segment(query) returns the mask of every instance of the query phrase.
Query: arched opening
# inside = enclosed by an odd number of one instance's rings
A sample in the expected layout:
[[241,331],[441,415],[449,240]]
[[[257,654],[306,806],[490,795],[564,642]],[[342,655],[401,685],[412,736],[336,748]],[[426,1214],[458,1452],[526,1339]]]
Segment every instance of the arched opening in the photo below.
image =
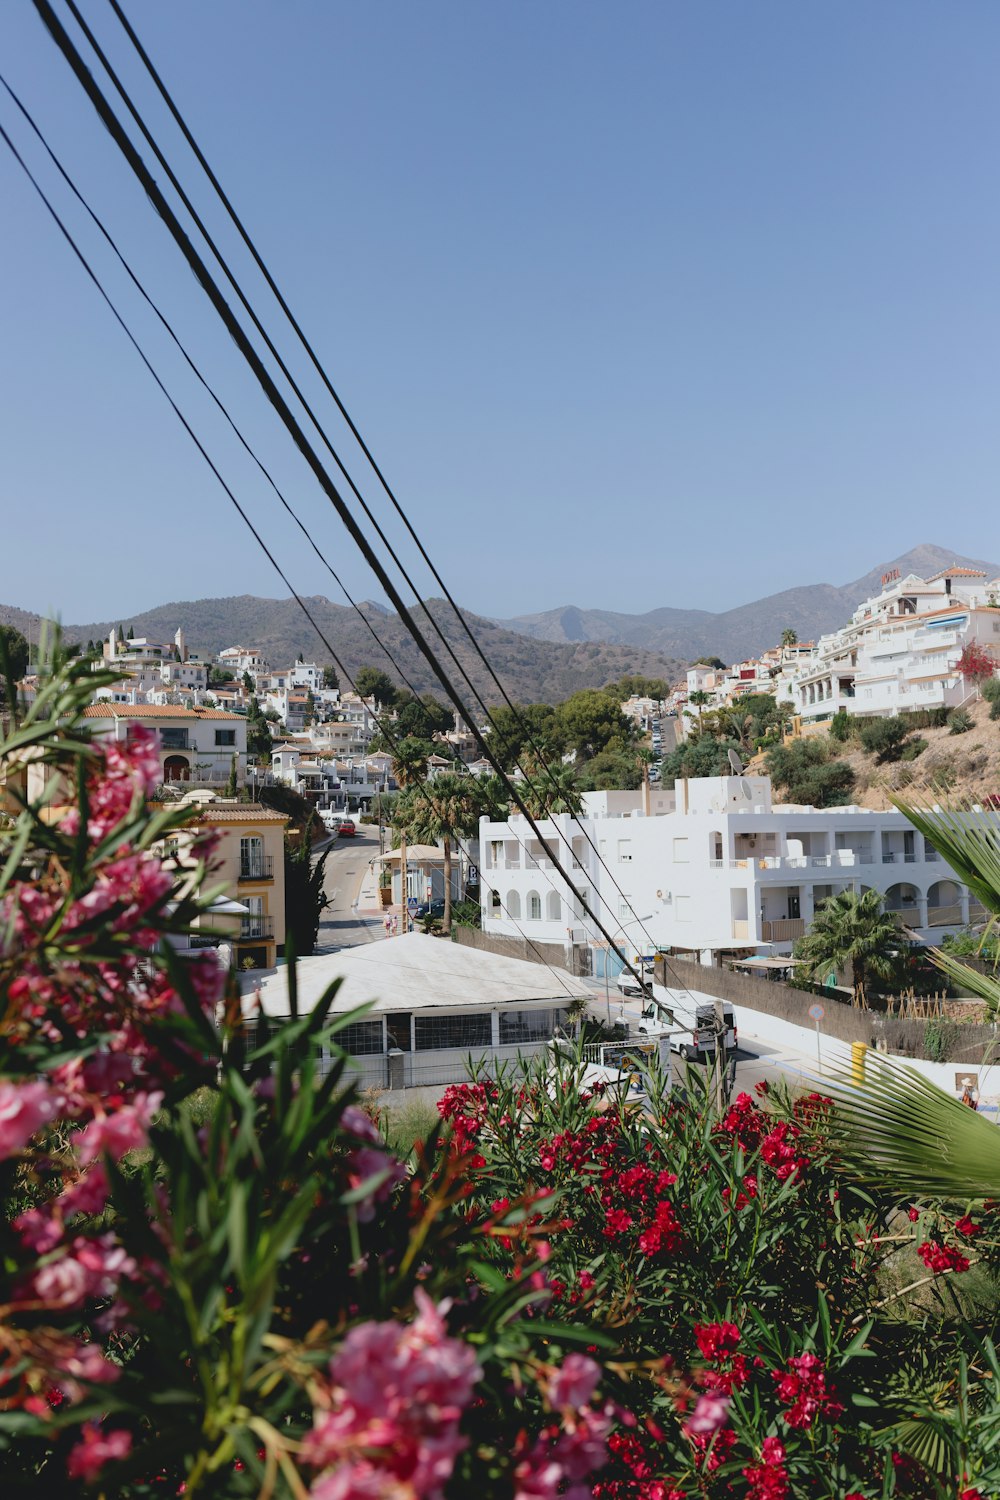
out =
[[884,896],[884,904],[886,911],[898,914],[902,920],[912,926],[918,914],[919,891],[911,883],[899,882],[889,887]]
[[527,910],[526,915],[529,920],[540,920],[542,913],[542,904],[540,895],[533,891],[528,893],[527,900]]
[[945,879],[931,885],[928,892],[928,926],[943,926],[960,924],[962,920],[961,902],[962,888],[955,880]]
[[179,755],[170,755],[165,758],[164,765],[164,782],[185,781],[190,780],[190,763],[186,757]]
[[497,916],[501,915],[502,909],[501,897],[499,891],[493,890],[491,894],[490,902],[491,916]]
[[558,891],[550,891],[546,898],[546,918],[550,921],[559,921],[561,913],[561,900]]
[[519,894],[516,890],[511,890],[508,895],[506,905],[506,913],[508,917],[514,920],[519,919],[521,912],[521,906]]

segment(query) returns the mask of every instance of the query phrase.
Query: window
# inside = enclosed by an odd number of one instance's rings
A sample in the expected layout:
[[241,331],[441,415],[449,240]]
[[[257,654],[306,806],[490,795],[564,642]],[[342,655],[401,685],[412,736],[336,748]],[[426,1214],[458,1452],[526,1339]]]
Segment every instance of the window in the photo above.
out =
[[161,746],[164,750],[189,749],[187,728],[165,727],[159,730]]
[[347,1025],[336,1033],[334,1044],[353,1056],[380,1054],[384,1051],[382,1021],[364,1021]]
[[500,865],[502,861],[503,851],[503,840],[491,840],[489,846],[490,862],[491,866],[496,867]]
[[215,745],[218,747],[222,746],[227,747],[235,747],[236,741],[236,733],[235,729],[217,729],[215,732]]
[[630,839],[620,839],[618,842],[618,858],[619,862],[631,862],[632,858],[631,845]]
[[491,893],[490,904],[491,915],[497,916],[500,915],[502,908],[500,893],[494,889]]
[[689,859],[688,850],[688,838],[673,838],[673,861],[676,863],[687,863]]
[[512,1010],[501,1012],[499,1018],[499,1045],[516,1045],[548,1040],[566,1020],[566,1011],[558,1008],[524,1012]]
[[492,1045],[492,1019],[490,1015],[419,1016],[415,1016],[415,1045],[417,1050],[426,1050],[448,1048],[461,1048],[488,1047]]
[[623,899],[619,904],[619,919],[624,919],[630,916],[632,909],[628,901]]
[[528,897],[528,906],[527,915],[530,920],[540,920],[542,915],[541,898],[537,893],[531,892]]

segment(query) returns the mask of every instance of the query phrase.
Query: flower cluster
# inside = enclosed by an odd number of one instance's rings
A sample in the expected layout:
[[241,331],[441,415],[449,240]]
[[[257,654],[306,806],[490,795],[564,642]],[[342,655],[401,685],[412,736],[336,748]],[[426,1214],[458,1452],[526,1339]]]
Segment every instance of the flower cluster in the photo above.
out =
[[614,1423],[614,1407],[597,1409],[591,1404],[601,1377],[600,1367],[585,1355],[569,1354],[561,1366],[543,1371],[540,1383],[547,1404],[559,1420],[547,1424],[532,1443],[522,1434],[516,1452],[514,1500],[556,1500],[560,1495],[569,1500],[590,1500],[593,1490],[584,1480],[604,1466],[608,1453],[608,1441]]
[[827,1379],[823,1362],[809,1351],[789,1359],[786,1370],[774,1372],[779,1400],[785,1405],[784,1420],[789,1427],[810,1428],[818,1416],[824,1416],[829,1420],[836,1420],[844,1411],[843,1405],[834,1399],[827,1386]]
[[945,1245],[935,1240],[924,1242],[917,1247],[917,1252],[929,1270],[936,1274],[942,1274],[946,1272],[963,1272],[969,1269],[971,1262],[958,1248]]
[[748,1480],[747,1500],[784,1500],[790,1494],[787,1471],[785,1464],[787,1455],[782,1442],[777,1437],[771,1436],[763,1439],[759,1463],[743,1467],[743,1476]]
[[319,1472],[310,1492],[315,1500],[341,1500],[348,1496],[411,1495],[416,1500],[433,1500],[440,1496],[467,1441],[458,1428],[482,1372],[473,1353],[464,1343],[448,1335],[444,1319],[449,1304],[435,1305],[419,1287],[416,1292],[417,1314],[412,1323],[370,1322],[352,1328],[329,1367],[329,1384],[322,1389],[313,1424],[302,1445],[305,1464]]

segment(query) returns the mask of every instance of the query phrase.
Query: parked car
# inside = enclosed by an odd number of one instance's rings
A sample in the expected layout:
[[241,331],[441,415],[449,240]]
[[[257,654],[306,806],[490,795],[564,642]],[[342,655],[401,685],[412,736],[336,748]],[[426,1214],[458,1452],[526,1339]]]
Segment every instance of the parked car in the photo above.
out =
[[342,819],[339,823],[337,831],[340,836],[354,836],[357,830],[354,821],[350,819]]
[[443,899],[438,899],[430,902],[424,902],[417,906],[413,912],[413,916],[418,920],[428,917],[444,917],[445,903]]

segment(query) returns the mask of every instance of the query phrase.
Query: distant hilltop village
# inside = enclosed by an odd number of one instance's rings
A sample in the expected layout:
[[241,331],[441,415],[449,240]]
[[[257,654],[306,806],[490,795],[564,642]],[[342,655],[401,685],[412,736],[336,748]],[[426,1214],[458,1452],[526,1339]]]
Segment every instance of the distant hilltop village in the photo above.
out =
[[[277,669],[254,646],[230,645],[210,660],[189,650],[182,626],[168,643],[111,629],[105,641],[87,643],[96,665],[118,673],[116,680],[97,689],[87,716],[109,724],[144,723],[159,731],[165,781],[236,787],[282,782],[322,809],[363,812],[378,791],[392,789],[391,758],[378,737],[380,718],[394,716],[390,706],[342,689],[332,668],[302,658]],[[744,699],[768,695],[790,720],[811,729],[842,711],[858,717],[887,717],[913,710],[958,710],[977,693],[966,665],[972,652],[991,672],[1000,639],[1000,580],[972,567],[949,566],[926,578],[894,569],[883,575],[879,592],[859,605],[846,625],[813,641],[799,641],[790,629],[771,650],[728,666],[716,657],[692,663],[679,683],[623,678],[618,695],[622,712],[651,743],[649,780],[658,780],[658,761],[694,732],[706,710],[737,707]],[[425,729],[402,728],[436,743],[430,773],[453,767],[484,775],[491,769],[470,726],[438,704]],[[36,691],[30,675],[21,685],[26,700]]]
[[975,694],[959,665],[970,645],[993,654],[1000,645],[1000,580],[976,569],[952,566],[924,579],[912,573],[902,578],[896,569],[883,576],[880,593],[860,604],[847,624],[813,642],[799,642],[790,631],[782,643],[759,656],[726,668],[700,662],[688,668],[686,682],[674,692],[673,707],[685,707],[692,699],[702,707],[732,705],[747,694],[771,693],[805,721],[827,720],[840,710],[859,716],[886,716],[914,710],[959,708]]

